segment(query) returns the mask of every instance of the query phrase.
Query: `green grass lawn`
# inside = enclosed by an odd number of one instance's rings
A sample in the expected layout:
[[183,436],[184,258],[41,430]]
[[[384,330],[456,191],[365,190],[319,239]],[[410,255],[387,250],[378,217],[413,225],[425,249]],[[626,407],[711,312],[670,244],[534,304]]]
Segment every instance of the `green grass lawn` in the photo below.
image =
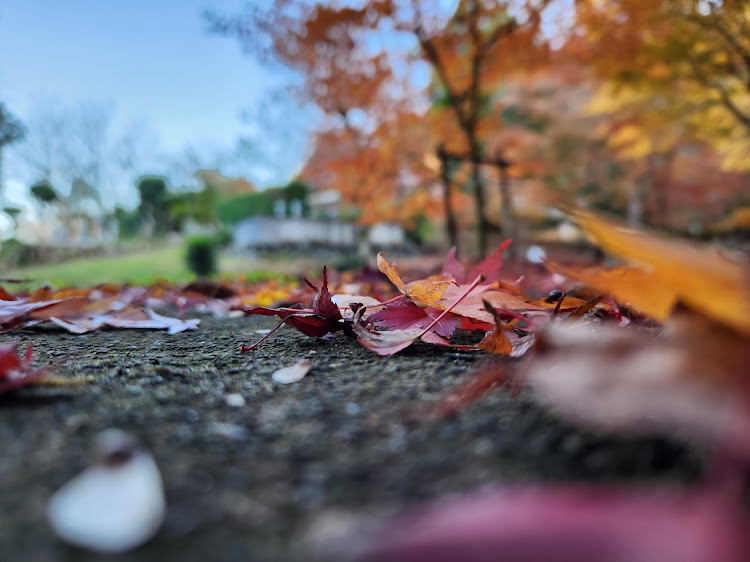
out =
[[[122,255],[71,260],[66,262],[26,267],[3,271],[1,277],[30,279],[31,283],[19,286],[14,285],[13,289],[35,288],[45,283],[50,283],[57,287],[73,286],[78,287],[88,287],[103,283],[146,285],[152,283],[158,279],[165,279],[173,283],[189,282],[196,277],[187,269],[184,256],[184,245],[173,245],[138,251]],[[220,255],[220,273],[227,276],[246,275],[251,280],[258,280],[283,277],[296,271],[288,262],[279,267],[267,261],[255,261],[232,255]],[[306,271],[307,267],[302,262],[300,271]]]

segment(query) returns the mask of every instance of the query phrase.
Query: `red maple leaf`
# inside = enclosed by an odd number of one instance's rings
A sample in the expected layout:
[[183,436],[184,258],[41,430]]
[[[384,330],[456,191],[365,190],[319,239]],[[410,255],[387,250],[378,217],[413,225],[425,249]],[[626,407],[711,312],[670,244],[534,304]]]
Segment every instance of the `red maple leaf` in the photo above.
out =
[[13,341],[0,346],[0,394],[4,393],[29,384],[40,378],[49,372],[49,368],[33,368],[31,365],[32,362],[33,346],[31,342],[27,346],[23,359],[17,354],[18,341]]
[[330,333],[334,333],[344,329],[344,322],[338,306],[333,302],[328,286],[327,269],[325,266],[322,272],[322,285],[319,289],[305,278],[304,280],[316,293],[311,309],[293,308],[274,308],[257,306],[253,307],[238,307],[247,315],[257,314],[267,316],[277,316],[282,319],[281,323],[268,334],[252,345],[241,347],[242,351],[250,351],[264,341],[284,323],[291,325],[305,335],[321,338]]

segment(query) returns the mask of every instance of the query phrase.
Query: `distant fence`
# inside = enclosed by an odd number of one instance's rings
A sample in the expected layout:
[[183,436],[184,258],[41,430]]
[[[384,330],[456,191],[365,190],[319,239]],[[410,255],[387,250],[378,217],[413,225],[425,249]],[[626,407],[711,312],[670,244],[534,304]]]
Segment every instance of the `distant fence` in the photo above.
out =
[[320,247],[340,249],[352,249],[357,247],[358,242],[356,226],[352,223],[347,223],[335,221],[323,221],[300,218],[279,219],[268,217],[252,217],[239,222],[235,225],[233,235],[234,245],[239,248],[266,249]]
[[404,230],[400,225],[389,223],[381,223],[370,226],[364,234],[354,223],[332,220],[320,220],[301,218],[252,217],[239,222],[234,227],[233,238],[234,246],[241,249],[268,250],[287,248],[299,249],[318,248],[338,250],[348,250],[361,249],[363,244],[383,249],[398,248],[405,244]]

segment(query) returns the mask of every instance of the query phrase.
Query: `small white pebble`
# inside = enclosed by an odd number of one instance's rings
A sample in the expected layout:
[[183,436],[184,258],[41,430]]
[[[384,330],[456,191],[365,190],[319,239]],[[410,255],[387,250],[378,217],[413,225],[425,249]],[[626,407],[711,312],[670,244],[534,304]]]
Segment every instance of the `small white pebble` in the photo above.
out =
[[351,415],[357,415],[360,411],[360,407],[355,403],[350,402],[345,405],[345,410],[346,414]]
[[237,393],[231,393],[233,394],[228,394],[225,398],[226,403],[229,407],[238,408],[244,407],[246,403],[242,395]]

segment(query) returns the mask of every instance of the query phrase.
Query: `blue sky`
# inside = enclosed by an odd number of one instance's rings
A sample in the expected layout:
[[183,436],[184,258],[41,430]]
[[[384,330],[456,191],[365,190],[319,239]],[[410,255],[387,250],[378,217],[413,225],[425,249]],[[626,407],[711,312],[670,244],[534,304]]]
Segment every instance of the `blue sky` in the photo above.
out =
[[[241,0],[0,0],[0,100],[24,121],[39,103],[73,105],[83,102],[110,104],[113,109],[111,133],[116,135],[142,123],[158,168],[158,154],[178,153],[188,144],[209,162],[212,154],[233,149],[238,137],[253,130],[241,117],[242,111],[255,107],[280,87],[281,80],[243,51],[237,38],[209,35],[202,14],[206,7],[223,13],[237,13],[245,2]],[[8,198],[17,199],[27,188],[22,170],[7,161],[14,153],[8,151],[4,175]],[[248,163],[246,171],[235,163],[233,173],[245,172],[262,184],[293,174],[294,169],[281,170],[274,179],[259,166]],[[298,138],[286,150],[286,166],[300,165],[305,143]]]

